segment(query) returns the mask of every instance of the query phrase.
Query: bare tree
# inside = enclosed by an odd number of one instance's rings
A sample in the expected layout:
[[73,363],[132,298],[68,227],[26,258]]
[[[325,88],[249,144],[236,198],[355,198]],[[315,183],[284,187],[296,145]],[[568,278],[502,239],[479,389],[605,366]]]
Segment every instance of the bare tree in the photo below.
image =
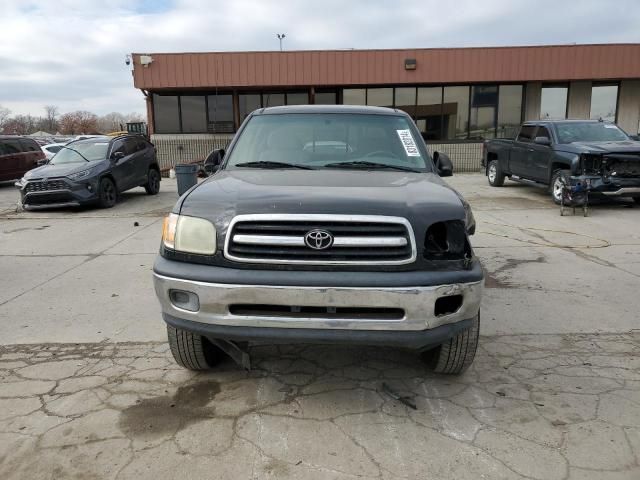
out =
[[97,132],[97,123],[98,117],[93,113],[86,111],[76,111],[63,114],[60,118],[59,124],[61,133],[66,134],[92,134]]
[[7,108],[1,106],[3,105],[0,105],[0,132],[2,132],[5,124],[8,120],[11,113],[11,111]]
[[126,120],[124,115],[120,113],[116,112],[112,112],[102,116],[98,118],[97,126],[98,130],[104,133],[119,131],[123,130],[125,127]]
[[46,127],[46,130],[50,133],[55,133],[58,127],[57,123],[57,117],[59,113],[58,107],[53,105],[44,105],[45,115],[45,122],[43,122]]
[[145,121],[145,117],[139,113],[135,112],[132,112],[126,115],[125,116],[125,122],[143,122]]
[[17,135],[27,135],[32,133],[36,131],[37,119],[30,115],[15,115],[4,122],[3,129],[3,133]]

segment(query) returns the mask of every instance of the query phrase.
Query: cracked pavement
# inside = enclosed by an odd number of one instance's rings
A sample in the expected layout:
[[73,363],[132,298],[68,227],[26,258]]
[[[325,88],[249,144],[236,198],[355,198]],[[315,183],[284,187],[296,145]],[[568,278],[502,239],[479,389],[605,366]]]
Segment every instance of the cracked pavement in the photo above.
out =
[[[533,335],[484,337],[474,366],[460,378],[431,375],[414,353],[378,348],[342,348],[318,346],[259,346],[252,349],[255,369],[245,373],[229,361],[210,373],[194,373],[176,367],[165,343],[88,344],[2,347],[0,359],[0,438],[0,478],[176,478],[185,473],[190,478],[425,478],[443,478],[537,479],[634,478],[640,477],[640,335]],[[382,381],[417,404],[414,411],[381,390]]]
[[[481,175],[458,175],[449,181],[469,199],[479,225],[473,244],[487,271],[479,352],[471,369],[461,377],[433,376],[413,352],[379,348],[312,346],[258,346],[251,348],[253,370],[245,373],[229,360],[209,373],[193,373],[176,366],[171,357],[149,273],[158,246],[161,217],[176,200],[174,182],[163,180],[161,196],[151,198],[132,190],[115,209],[14,213],[14,189],[0,186],[0,321],[0,479],[290,478],[579,479],[640,479],[640,334],[637,325],[640,248],[639,211],[623,201],[593,206],[590,217],[562,217],[543,191],[509,182],[502,189],[490,189]],[[382,383],[416,403],[415,411],[383,391]]]

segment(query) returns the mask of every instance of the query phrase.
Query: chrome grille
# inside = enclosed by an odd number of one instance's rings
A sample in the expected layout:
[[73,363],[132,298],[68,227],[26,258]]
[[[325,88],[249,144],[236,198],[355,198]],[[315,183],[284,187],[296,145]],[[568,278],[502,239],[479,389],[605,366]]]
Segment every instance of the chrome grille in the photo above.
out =
[[28,183],[25,190],[27,192],[38,192],[58,190],[62,190],[67,188],[66,183],[62,180],[50,180],[48,181],[37,181]]
[[[409,221],[400,217],[348,215],[312,215],[260,214],[238,216],[233,219],[227,233],[224,253],[226,258],[239,262],[258,263],[328,265],[397,265],[415,262],[416,254],[415,240]],[[318,230],[329,233],[332,238],[328,246],[317,249],[311,247],[305,240],[306,234]]]

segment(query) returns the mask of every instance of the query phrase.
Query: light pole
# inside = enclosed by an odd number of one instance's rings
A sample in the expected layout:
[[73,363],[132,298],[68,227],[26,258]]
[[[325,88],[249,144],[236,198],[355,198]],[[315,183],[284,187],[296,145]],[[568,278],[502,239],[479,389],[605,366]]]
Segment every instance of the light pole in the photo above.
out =
[[281,34],[277,34],[277,38],[279,39],[280,51],[284,50],[283,49],[282,45],[283,39],[287,36],[283,33]]

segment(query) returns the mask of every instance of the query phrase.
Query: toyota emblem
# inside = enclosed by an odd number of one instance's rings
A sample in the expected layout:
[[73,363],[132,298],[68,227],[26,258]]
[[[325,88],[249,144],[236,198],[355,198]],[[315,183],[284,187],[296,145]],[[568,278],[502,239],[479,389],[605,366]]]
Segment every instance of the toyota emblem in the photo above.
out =
[[333,243],[334,239],[332,234],[328,231],[319,229],[315,229],[310,231],[306,233],[304,237],[305,243],[308,247],[317,250],[323,250],[329,248]]

